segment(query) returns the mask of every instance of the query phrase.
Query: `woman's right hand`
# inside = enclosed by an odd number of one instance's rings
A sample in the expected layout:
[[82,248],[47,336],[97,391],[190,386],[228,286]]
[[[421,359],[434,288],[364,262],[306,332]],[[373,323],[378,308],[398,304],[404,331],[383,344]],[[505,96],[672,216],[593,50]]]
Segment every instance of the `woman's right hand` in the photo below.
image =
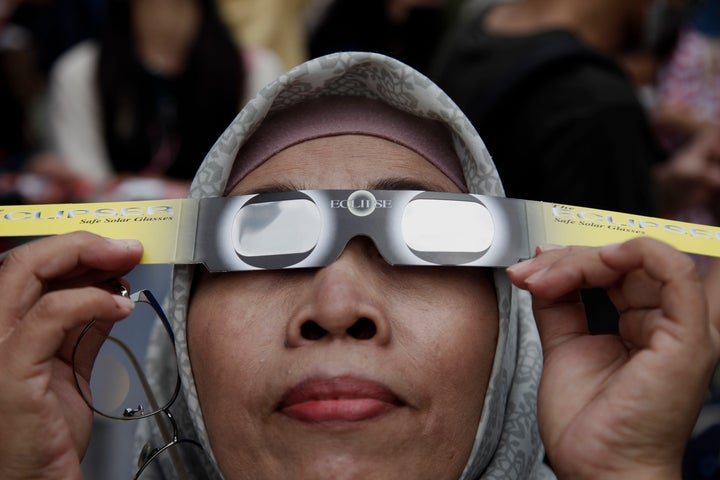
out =
[[[720,356],[720,334],[708,321],[706,296],[693,261],[685,254],[660,241],[649,238],[637,238],[623,243],[601,247],[543,247],[536,257],[508,269],[512,282],[533,293],[533,310],[543,348],[543,371],[538,394],[538,424],[549,459],[558,478],[587,479],[680,479],[683,452],[707,393],[708,384]],[[580,291],[588,288],[604,288],[620,314],[618,335],[590,335]]]
[[[84,231],[42,239],[20,246],[9,253],[0,264],[0,476],[4,480],[31,479],[81,479],[80,461],[89,443],[93,414],[77,390],[72,368],[71,357],[76,339],[83,326],[94,319],[109,331],[114,322],[126,317],[134,306],[133,301],[105,288],[136,266],[142,256],[142,247],[138,241],[114,241]],[[78,359],[77,363],[84,366],[79,373],[82,378],[81,388],[86,388],[90,369],[99,345],[91,357]]]

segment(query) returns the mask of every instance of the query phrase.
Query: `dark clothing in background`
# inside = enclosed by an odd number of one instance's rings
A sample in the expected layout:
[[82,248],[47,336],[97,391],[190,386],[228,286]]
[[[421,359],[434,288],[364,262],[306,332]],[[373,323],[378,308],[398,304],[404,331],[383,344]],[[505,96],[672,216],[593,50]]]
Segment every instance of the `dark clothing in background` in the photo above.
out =
[[366,51],[380,53],[396,58],[422,72],[426,72],[436,48],[443,34],[446,20],[443,8],[413,8],[405,21],[397,23],[388,18],[385,0],[334,0],[323,17],[320,23],[310,36],[309,43],[310,58],[315,58],[326,54],[344,51]]
[[[507,196],[517,198],[554,202],[648,215],[656,215],[651,168],[661,157],[644,110],[638,100],[633,86],[614,62],[588,49],[571,32],[555,30],[520,36],[488,34],[483,28],[484,12],[444,46],[432,73],[437,83],[459,104],[481,135],[499,171]],[[618,315],[602,292],[601,299],[586,299],[591,326],[597,332],[616,329],[593,319]]]
[[[13,170],[20,166],[20,156],[26,153],[28,148],[27,133],[24,128],[26,122],[24,108],[9,82],[0,64],[0,172],[7,170]],[[0,60],[2,60],[2,55],[0,55]]]
[[[661,157],[645,113],[636,96],[632,84],[612,62],[587,49],[568,31],[551,31],[523,37],[495,36],[483,32],[480,21],[474,23],[471,31],[457,41],[440,71],[435,73],[436,80],[467,114],[486,144],[500,173],[507,195],[512,197],[556,202],[649,215],[655,213],[650,169]],[[569,56],[553,59],[508,86],[509,82],[543,44],[572,43],[577,49]],[[501,98],[494,99],[489,107],[487,97],[496,90],[502,84]]]
[[96,37],[100,28],[105,0],[53,0],[51,1],[21,3],[13,15],[12,22],[25,28],[31,33],[37,49],[37,58],[38,66],[44,74],[48,73],[56,59],[69,49],[84,40]]

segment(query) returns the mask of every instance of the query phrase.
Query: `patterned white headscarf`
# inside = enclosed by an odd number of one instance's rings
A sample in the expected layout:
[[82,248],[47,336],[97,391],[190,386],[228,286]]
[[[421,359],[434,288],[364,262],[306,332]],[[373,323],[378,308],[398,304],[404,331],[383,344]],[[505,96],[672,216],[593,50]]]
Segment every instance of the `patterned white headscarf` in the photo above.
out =
[[[263,89],[239,114],[213,147],[200,167],[191,188],[190,197],[222,196],[237,151],[269,114],[320,95],[363,96],[380,100],[397,109],[444,123],[451,132],[454,147],[461,161],[468,189],[472,193],[504,196],[500,180],[483,142],[466,117],[446,94],[426,77],[404,64],[383,55],[368,53],[347,52],[334,54],[309,61],[291,70]],[[555,478],[542,462],[544,452],[537,429],[536,398],[542,363],[542,351],[526,293],[513,288],[503,270],[496,270],[495,277],[500,324],[493,368],[474,445],[460,480],[494,479],[498,480]],[[176,338],[177,355],[183,386],[180,398],[172,408],[184,436],[198,439],[207,451],[200,470],[194,473],[197,478],[210,479],[222,478],[214,461],[196,391],[187,347],[186,326],[187,307],[193,272],[192,266],[175,267],[167,310]],[[172,378],[168,373],[173,352],[154,348],[151,340],[149,362],[151,381],[160,384]],[[157,328],[153,335],[165,335]]]

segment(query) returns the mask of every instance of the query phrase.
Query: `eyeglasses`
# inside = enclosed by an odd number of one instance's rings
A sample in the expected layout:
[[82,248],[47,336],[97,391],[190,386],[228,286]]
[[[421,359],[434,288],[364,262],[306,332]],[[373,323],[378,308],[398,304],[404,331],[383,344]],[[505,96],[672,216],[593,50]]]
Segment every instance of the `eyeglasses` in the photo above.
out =
[[[181,437],[176,420],[169,409],[177,399],[181,387],[179,371],[175,362],[171,383],[175,385],[166,391],[150,383],[141,364],[126,343],[92,321],[83,328],[73,348],[72,357],[73,374],[77,388],[88,407],[101,416],[116,421],[132,421],[153,417],[165,445],[154,447],[148,443],[143,449],[138,460],[138,469],[133,479],[156,478],[150,473],[156,468],[176,472],[172,478],[191,478],[192,464],[197,463],[203,448],[197,441]],[[153,316],[160,320],[167,336],[153,341],[168,341],[175,359],[175,339],[169,322],[161,306],[149,290],[142,290],[130,295],[124,288],[121,295],[131,298],[138,305],[148,305]],[[86,361],[95,358],[89,378],[89,390],[83,387],[84,379],[81,373]],[[137,308],[125,322],[149,321],[147,317]],[[130,394],[133,400],[129,408],[126,402]]]
[[529,252],[524,203],[520,201],[475,195],[449,193],[391,190],[306,190],[298,191],[204,199],[200,202],[194,258],[212,272],[265,269],[312,268],[330,265],[340,254],[349,240],[357,236],[370,237],[385,260],[394,265],[440,265],[493,266],[514,264]]

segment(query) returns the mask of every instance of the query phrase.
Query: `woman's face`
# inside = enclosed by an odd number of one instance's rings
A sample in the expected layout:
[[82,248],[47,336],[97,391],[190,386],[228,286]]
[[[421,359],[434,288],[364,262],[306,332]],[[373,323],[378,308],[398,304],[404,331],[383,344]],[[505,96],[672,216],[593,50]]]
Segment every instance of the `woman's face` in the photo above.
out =
[[[201,274],[194,287],[188,319],[189,347],[195,380],[213,451],[226,479],[295,479],[458,478],[469,456],[478,425],[494,355],[498,326],[495,292],[487,270],[468,268],[390,267],[367,239],[353,239],[336,262],[320,269]],[[242,180],[231,193],[235,195],[268,190],[323,189],[421,189],[457,192],[455,185],[423,157],[397,144],[370,136],[344,135],[307,141],[278,153]]]

